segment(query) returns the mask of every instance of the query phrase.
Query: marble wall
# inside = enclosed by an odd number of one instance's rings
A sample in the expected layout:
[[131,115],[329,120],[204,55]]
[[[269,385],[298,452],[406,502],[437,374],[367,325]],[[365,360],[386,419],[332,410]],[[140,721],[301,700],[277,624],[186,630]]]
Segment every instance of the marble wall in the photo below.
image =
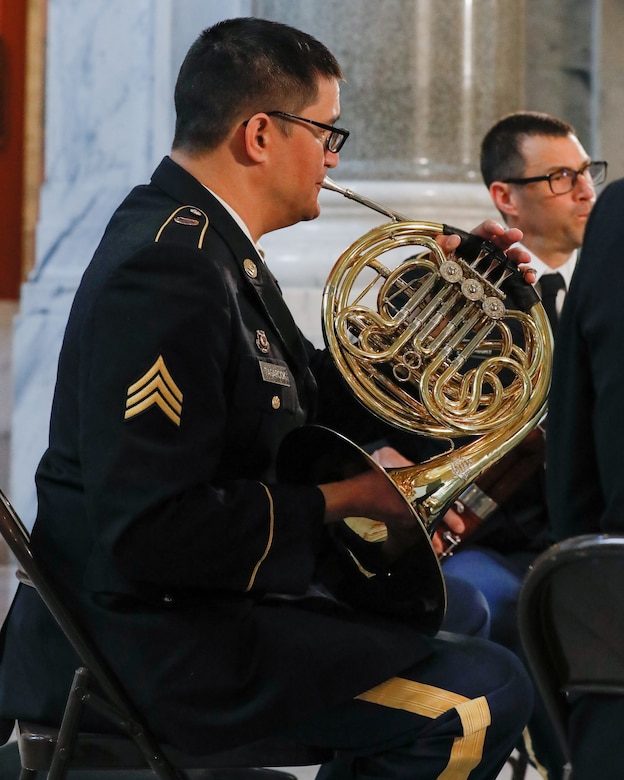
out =
[[[353,131],[334,177],[341,183],[417,219],[443,221],[466,228],[495,213],[478,175],[478,143],[483,132],[501,113],[525,106],[527,78],[542,85],[544,94],[531,90],[532,100],[547,103],[546,74],[524,56],[540,48],[540,23],[529,26],[531,40],[524,41],[524,17],[549,12],[549,0],[344,0],[324,0],[158,0],[48,0],[46,64],[45,171],[37,232],[35,268],[24,286],[13,336],[14,404],[12,428],[10,497],[29,525],[35,516],[34,471],[46,444],[48,419],[59,347],[73,293],[111,212],[132,185],[147,180],[159,158],[168,152],[173,127],[172,92],[175,75],[186,49],[201,29],[226,16],[255,15],[287,21],[318,36],[338,55],[348,75],[342,99],[344,124]],[[306,333],[320,344],[320,293],[330,267],[349,243],[383,218],[333,193],[323,192],[321,218],[265,237],[263,242],[271,264]],[[558,25],[543,31],[550,42],[540,54],[552,73],[560,75],[575,58],[557,60],[552,44],[561,40],[564,18],[557,13]],[[591,128],[588,92],[575,91],[574,105],[586,127]],[[581,17],[587,0],[566,0]],[[552,78],[551,92],[561,92],[561,82]],[[579,30],[577,37],[581,48],[588,34]]]
[[47,24],[44,181],[40,197],[35,266],[21,292],[20,308],[14,324],[13,347],[14,405],[12,426],[10,498],[29,525],[35,515],[34,470],[47,442],[47,424],[56,372],[56,361],[75,288],[110,215],[131,184],[145,180],[157,159],[167,150],[171,133],[170,10],[166,2],[110,0],[86,4],[76,0],[49,0]]

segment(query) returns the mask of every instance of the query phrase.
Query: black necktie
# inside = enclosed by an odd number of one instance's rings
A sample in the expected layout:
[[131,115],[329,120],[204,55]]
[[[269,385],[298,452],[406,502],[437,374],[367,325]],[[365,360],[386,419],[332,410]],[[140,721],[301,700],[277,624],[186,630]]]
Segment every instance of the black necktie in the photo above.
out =
[[539,280],[540,286],[542,302],[554,335],[556,331],[558,319],[558,315],[556,307],[556,300],[558,292],[566,289],[565,283],[563,277],[559,272],[543,274]]

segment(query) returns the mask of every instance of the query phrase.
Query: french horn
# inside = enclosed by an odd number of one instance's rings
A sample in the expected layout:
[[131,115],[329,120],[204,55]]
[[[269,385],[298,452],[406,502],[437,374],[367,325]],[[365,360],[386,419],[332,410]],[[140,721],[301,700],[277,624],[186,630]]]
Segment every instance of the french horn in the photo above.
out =
[[[552,332],[539,298],[512,261],[490,242],[443,223],[416,221],[341,187],[326,176],[323,186],[389,217],[389,221],[367,232],[342,253],[326,280],[322,303],[322,320],[325,343],[339,371],[356,398],[375,415],[399,430],[448,441],[447,450],[413,466],[383,470],[421,523],[427,543],[423,547],[425,576],[434,582],[442,573],[430,540],[442,515],[463,490],[519,443],[545,415],[552,360]],[[313,468],[309,478],[317,484],[335,478],[336,459],[346,456],[350,443],[339,437],[339,456],[332,446],[333,435],[326,431],[309,432],[306,428],[293,432],[286,460],[292,465],[296,449],[313,447],[320,466]],[[365,518],[346,519],[360,535],[374,541],[384,538],[385,525]],[[445,254],[435,239],[440,235],[458,234],[462,239],[458,249]],[[370,468],[379,468],[364,451],[352,444],[360,462]]]

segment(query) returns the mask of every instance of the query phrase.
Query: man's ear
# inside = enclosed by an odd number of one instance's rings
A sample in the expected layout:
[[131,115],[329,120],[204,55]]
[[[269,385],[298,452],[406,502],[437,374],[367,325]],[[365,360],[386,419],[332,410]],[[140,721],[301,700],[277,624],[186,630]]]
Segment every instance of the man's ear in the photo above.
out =
[[269,138],[272,128],[269,119],[265,114],[260,113],[253,116],[245,125],[245,143],[247,154],[254,162],[260,162],[264,160],[266,155]]
[[491,198],[498,211],[505,217],[517,215],[517,208],[514,191],[510,185],[499,181],[495,181],[490,184],[489,190]]

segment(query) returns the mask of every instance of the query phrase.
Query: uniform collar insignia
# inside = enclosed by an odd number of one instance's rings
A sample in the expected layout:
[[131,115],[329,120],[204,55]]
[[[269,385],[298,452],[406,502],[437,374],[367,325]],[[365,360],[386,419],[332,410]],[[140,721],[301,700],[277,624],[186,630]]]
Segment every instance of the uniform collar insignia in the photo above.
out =
[[209,220],[205,212],[194,206],[187,205],[174,210],[160,227],[155,238],[155,242],[168,241],[180,242],[190,246],[203,247],[204,238],[209,225]]

